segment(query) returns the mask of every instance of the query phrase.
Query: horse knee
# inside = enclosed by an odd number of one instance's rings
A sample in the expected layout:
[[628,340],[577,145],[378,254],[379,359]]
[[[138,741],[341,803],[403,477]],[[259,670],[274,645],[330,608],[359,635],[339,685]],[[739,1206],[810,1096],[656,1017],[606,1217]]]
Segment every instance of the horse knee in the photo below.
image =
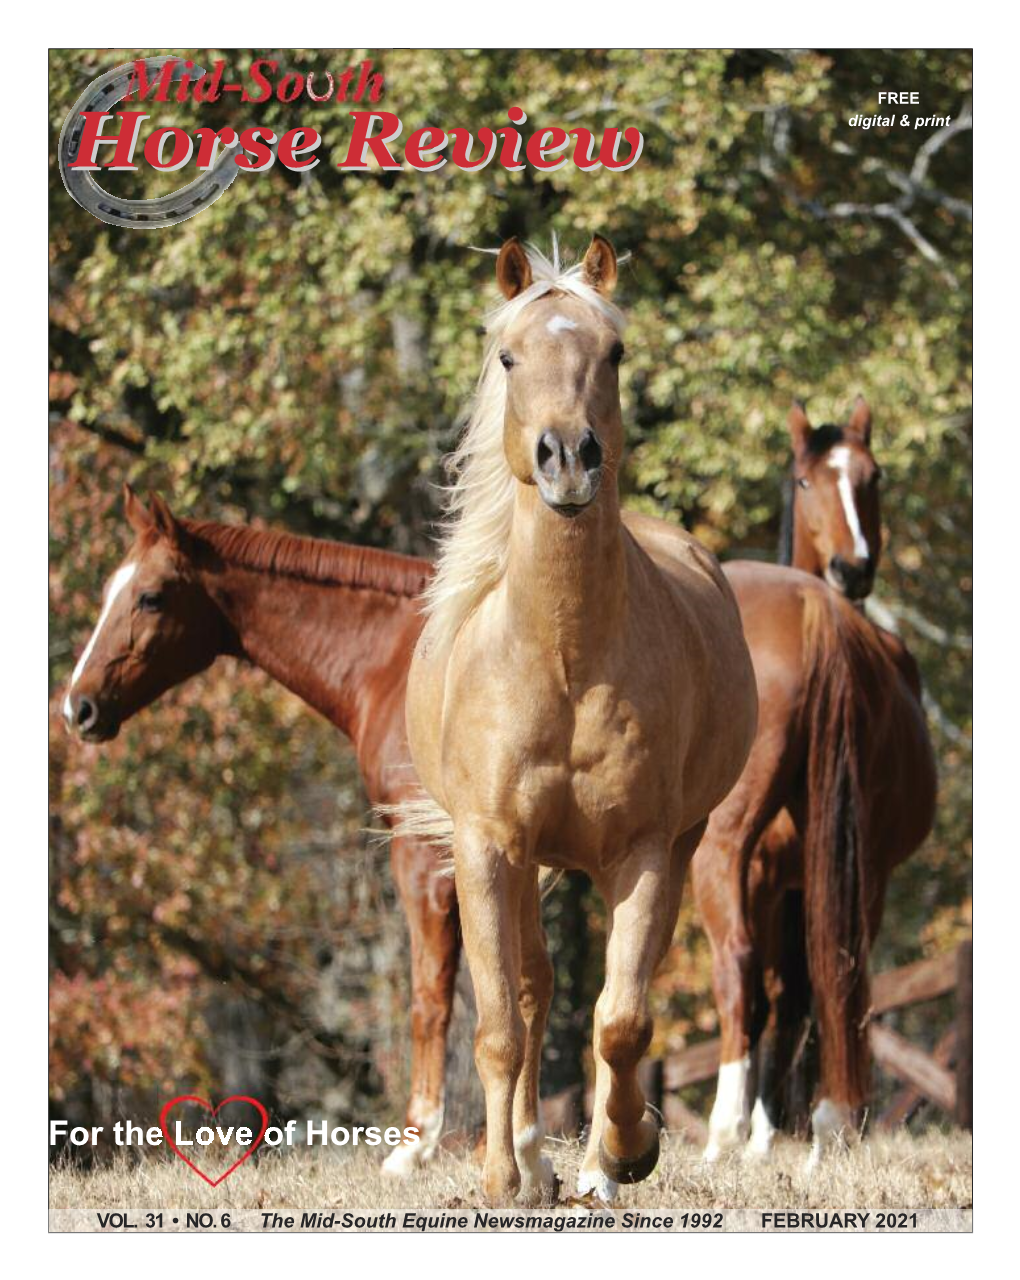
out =
[[641,1059],[650,1045],[653,1029],[652,1022],[645,1011],[610,1014],[602,1019],[599,1041],[599,1053],[613,1071],[617,1072],[633,1068]]
[[475,1038],[475,1057],[477,1066],[483,1081],[491,1074],[513,1079],[519,1075],[524,1062],[524,1038],[523,1027],[517,1019],[509,1025],[491,1028],[480,1027]]

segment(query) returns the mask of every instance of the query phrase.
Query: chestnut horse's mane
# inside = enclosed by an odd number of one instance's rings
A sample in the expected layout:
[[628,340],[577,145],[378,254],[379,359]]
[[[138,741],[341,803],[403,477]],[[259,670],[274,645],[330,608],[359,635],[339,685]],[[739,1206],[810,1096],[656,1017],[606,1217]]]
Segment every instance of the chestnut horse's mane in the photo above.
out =
[[436,572],[423,593],[430,639],[442,646],[451,641],[470,612],[499,580],[506,569],[516,484],[504,453],[503,433],[506,389],[505,375],[498,358],[502,338],[511,323],[526,306],[552,291],[568,293],[586,302],[622,332],[623,318],[619,310],[582,279],[582,263],[563,270],[556,247],[551,260],[531,244],[526,248],[533,279],[531,285],[511,300],[501,303],[487,316],[485,352],[467,427],[447,466],[453,483],[445,490],[445,513]]
[[411,598],[419,596],[431,577],[431,566],[415,558],[377,549],[300,536],[276,530],[264,530],[245,525],[227,525],[209,521],[180,520],[190,539],[232,565],[320,584],[370,590]]

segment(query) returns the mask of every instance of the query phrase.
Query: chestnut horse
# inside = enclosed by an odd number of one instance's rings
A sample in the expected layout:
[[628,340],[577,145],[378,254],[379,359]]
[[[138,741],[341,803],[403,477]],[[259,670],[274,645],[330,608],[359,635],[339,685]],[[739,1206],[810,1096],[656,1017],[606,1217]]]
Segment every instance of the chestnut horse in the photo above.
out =
[[[108,584],[98,624],[72,675],[63,708],[68,725],[89,742],[113,739],[122,723],[171,688],[204,670],[220,655],[231,655],[257,665],[313,707],[351,739],[371,802],[394,803],[418,788],[405,743],[404,702],[407,669],[422,620],[416,600],[432,571],[426,562],[385,552],[245,527],[176,519],[162,498],[153,498],[150,510],[125,486],[125,514],[137,537]],[[385,1161],[387,1172],[406,1173],[434,1152],[443,1123],[445,1052],[460,946],[454,886],[447,876],[436,876],[436,849],[411,837],[392,839],[392,868],[410,931],[412,988],[412,1072],[407,1124],[419,1130],[421,1142],[396,1148]]]
[[567,271],[511,239],[499,253],[495,275],[506,301],[492,314],[474,410],[457,453],[447,535],[426,597],[428,620],[414,652],[407,687],[408,738],[418,775],[436,807],[437,830],[450,826],[461,923],[477,1004],[476,1061],[486,1097],[487,1138],[483,1188],[489,1202],[536,1202],[553,1192],[552,1166],[541,1154],[538,1083],[541,1043],[553,982],[539,911],[539,867],[584,870],[609,908],[606,981],[595,1011],[596,1086],[591,1138],[582,1166],[580,1191],[647,1178],[658,1160],[658,1127],[648,1119],[636,1071],[653,1034],[647,1000],[651,980],[672,939],[686,870],[710,812],[737,780],[754,736],[756,706],[754,676],[731,591],[712,556],[677,526],[620,511],[618,475],[624,438],[618,380],[623,318],[609,300],[618,273],[612,246],[596,235],[581,264]]
[[[721,1065],[706,1157],[711,1159],[751,1138],[748,1154],[768,1154],[780,1115],[780,1094],[814,1001],[821,1056],[821,1084],[812,1115],[812,1164],[854,1125],[854,1113],[867,1097],[868,952],[881,921],[888,876],[924,840],[933,822],[936,784],[934,758],[921,703],[917,666],[899,639],[875,627],[843,597],[860,598],[870,590],[881,551],[877,465],[870,451],[871,412],[860,398],[847,425],[812,429],[800,404],[790,414],[795,459],[785,523],[790,559],[805,572],[757,563],[730,562],[724,569],[738,599],[758,682],[760,714],[756,741],[739,784],[714,814],[693,863],[693,885],[713,953],[713,981],[721,1023]],[[795,604],[783,599],[795,581]]]

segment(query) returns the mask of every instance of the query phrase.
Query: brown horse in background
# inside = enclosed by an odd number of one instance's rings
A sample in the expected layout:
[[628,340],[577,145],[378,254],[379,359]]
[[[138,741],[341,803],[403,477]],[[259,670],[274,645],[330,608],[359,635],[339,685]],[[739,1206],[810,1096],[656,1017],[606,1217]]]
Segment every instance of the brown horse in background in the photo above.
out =
[[870,451],[871,413],[860,399],[847,426],[811,429],[801,405],[789,415],[795,457],[787,524],[795,569],[735,561],[724,567],[738,600],[759,686],[759,732],[741,780],[713,816],[693,864],[694,891],[713,950],[713,982],[721,1021],[721,1064],[706,1156],[711,1159],[751,1138],[749,1153],[767,1154],[779,1119],[779,1096],[813,1005],[819,1028],[821,1084],[812,1115],[814,1163],[833,1140],[852,1130],[868,1089],[868,951],[880,925],[889,873],[921,844],[933,822],[936,782],[933,753],[921,704],[918,670],[900,640],[873,626],[843,595],[859,598],[870,590],[881,550],[877,466]]
[[[125,515],[137,537],[108,584],[98,624],[72,675],[63,707],[67,724],[89,743],[109,741],[124,722],[171,688],[208,668],[218,656],[231,655],[261,668],[327,718],[352,741],[370,801],[377,805],[397,803],[418,788],[407,750],[404,717],[405,684],[410,658],[422,621],[416,599],[432,574],[426,562],[377,550],[237,526],[175,518],[162,498],[153,498],[150,510],[125,486]],[[458,917],[453,881],[436,873],[436,849],[411,837],[392,839],[391,864],[411,935],[412,1069],[407,1124],[419,1129],[421,1143],[397,1147],[386,1159],[387,1172],[406,1173],[433,1154],[442,1131],[446,1043],[460,948]]]

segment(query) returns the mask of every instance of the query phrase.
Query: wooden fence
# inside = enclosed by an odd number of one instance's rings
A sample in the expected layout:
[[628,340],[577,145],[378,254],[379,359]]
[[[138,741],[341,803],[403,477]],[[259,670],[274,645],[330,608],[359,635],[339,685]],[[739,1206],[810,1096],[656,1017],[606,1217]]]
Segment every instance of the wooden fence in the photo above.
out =
[[[870,1027],[871,1050],[876,1063],[900,1082],[898,1093],[875,1121],[880,1128],[893,1128],[906,1122],[926,1099],[935,1104],[967,1129],[972,1128],[972,946],[969,940],[953,951],[872,977],[872,1021]],[[703,1143],[707,1137],[707,1125],[680,1100],[679,1091],[690,1085],[714,1078],[719,1068],[719,1041],[715,1039],[694,1045],[683,1052],[643,1064],[643,1083],[647,1096],[662,1112],[668,1129],[683,1133],[696,1143]],[[882,1022],[881,1015],[902,1008],[956,992],[955,1021],[929,1054]]]

